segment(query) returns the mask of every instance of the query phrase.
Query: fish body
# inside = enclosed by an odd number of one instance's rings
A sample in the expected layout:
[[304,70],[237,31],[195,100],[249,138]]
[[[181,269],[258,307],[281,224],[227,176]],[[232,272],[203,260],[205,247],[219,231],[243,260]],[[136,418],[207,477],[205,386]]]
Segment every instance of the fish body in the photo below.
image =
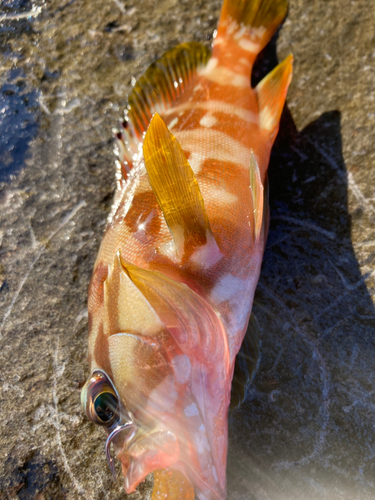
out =
[[[291,77],[292,61],[291,55],[253,89],[250,84],[251,71],[257,55],[267,43],[286,14],[286,0],[225,0],[211,55],[206,48],[196,43],[184,44],[173,49],[152,65],[132,90],[122,131],[118,134],[117,191],[105,234],[99,252],[89,290],[89,355],[91,376],[82,393],[82,401],[89,417],[107,430],[121,464],[127,493],[133,491],[149,472],[171,468],[187,478],[201,500],[226,499],[227,415],[235,360],[246,331],[260,269],[268,227],[267,167]],[[181,498],[170,493],[168,499]]]

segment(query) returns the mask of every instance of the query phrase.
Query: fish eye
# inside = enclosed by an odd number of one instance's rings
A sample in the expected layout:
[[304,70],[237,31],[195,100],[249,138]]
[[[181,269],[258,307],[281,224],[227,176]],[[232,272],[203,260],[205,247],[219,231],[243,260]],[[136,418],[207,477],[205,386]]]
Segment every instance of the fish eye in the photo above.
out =
[[103,372],[94,372],[94,374],[86,384],[82,392],[82,403],[89,419],[95,423],[106,427],[110,427],[119,420],[119,400],[116,391],[108,377]]
[[116,396],[110,392],[103,392],[95,398],[94,405],[95,413],[97,417],[101,422],[106,423],[110,422],[114,417],[116,413],[118,406],[118,401]]

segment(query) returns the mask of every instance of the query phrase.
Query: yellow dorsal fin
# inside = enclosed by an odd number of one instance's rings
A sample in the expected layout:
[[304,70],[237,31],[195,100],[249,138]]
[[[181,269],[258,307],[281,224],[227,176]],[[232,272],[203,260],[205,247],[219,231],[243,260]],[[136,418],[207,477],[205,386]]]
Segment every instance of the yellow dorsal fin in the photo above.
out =
[[293,55],[288,55],[286,59],[272,70],[255,88],[258,98],[260,124],[261,128],[269,133],[272,141],[275,138],[278,128],[281,115],[284,105],[289,85],[291,81],[292,75]]
[[261,180],[259,168],[253,153],[251,150],[250,165],[249,171],[250,173],[250,184],[252,196],[253,206],[254,221],[253,228],[253,242],[258,240],[261,230],[262,226],[263,214],[263,203],[264,199],[263,192],[264,191],[263,186]]
[[197,71],[206,64],[210,57],[211,53],[209,49],[200,43],[194,42],[179,45],[168,51],[150,66],[134,87],[129,97],[128,102],[127,118],[140,139],[144,131],[146,131],[152,116],[156,112],[162,112],[166,107],[170,107],[183,92],[186,87],[190,84]]
[[186,158],[178,141],[170,132],[161,117],[156,113],[152,119],[144,140],[143,148],[145,163],[152,189],[155,194],[173,238],[178,255],[182,257],[186,251],[190,253],[200,246],[207,244],[216,244],[213,236],[205,209],[203,198],[193,171]]
[[163,326],[157,314],[137,287],[129,277],[128,274],[122,264],[120,252],[118,251],[115,256],[113,266],[110,267],[110,271],[104,285],[104,319],[103,323],[105,335],[111,335],[124,332],[131,333],[142,333],[142,335],[154,335],[161,331]]

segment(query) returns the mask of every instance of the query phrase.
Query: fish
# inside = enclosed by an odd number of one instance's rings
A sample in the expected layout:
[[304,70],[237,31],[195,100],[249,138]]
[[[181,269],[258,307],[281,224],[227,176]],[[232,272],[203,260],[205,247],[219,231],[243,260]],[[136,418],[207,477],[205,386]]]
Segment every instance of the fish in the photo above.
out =
[[90,374],[81,394],[82,405],[89,419],[107,432],[106,455],[113,474],[116,466],[111,449],[121,464],[126,493],[131,493],[149,473],[154,472],[153,499],[176,499],[224,500],[226,496],[226,468],[228,445],[228,411],[236,357],[247,330],[267,236],[269,220],[267,167],[292,75],[293,56],[289,55],[253,88],[250,82],[255,59],[277,30],[287,13],[287,0],[224,0],[218,26],[213,38],[212,51],[197,42],[185,43],[171,49],[151,65],[133,87],[120,128],[117,132],[116,193],[90,283],[88,300],[89,330],[88,346]]

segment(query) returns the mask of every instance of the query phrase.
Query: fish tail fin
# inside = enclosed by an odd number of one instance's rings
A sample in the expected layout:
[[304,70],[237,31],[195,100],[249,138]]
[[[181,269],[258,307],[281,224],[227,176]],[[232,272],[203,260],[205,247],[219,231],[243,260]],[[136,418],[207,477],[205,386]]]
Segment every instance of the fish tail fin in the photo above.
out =
[[248,58],[254,60],[258,54],[268,43],[287,14],[288,4],[288,0],[224,0],[219,23],[217,35],[213,45],[215,51],[215,47],[229,39],[237,41],[238,45],[248,52]]

